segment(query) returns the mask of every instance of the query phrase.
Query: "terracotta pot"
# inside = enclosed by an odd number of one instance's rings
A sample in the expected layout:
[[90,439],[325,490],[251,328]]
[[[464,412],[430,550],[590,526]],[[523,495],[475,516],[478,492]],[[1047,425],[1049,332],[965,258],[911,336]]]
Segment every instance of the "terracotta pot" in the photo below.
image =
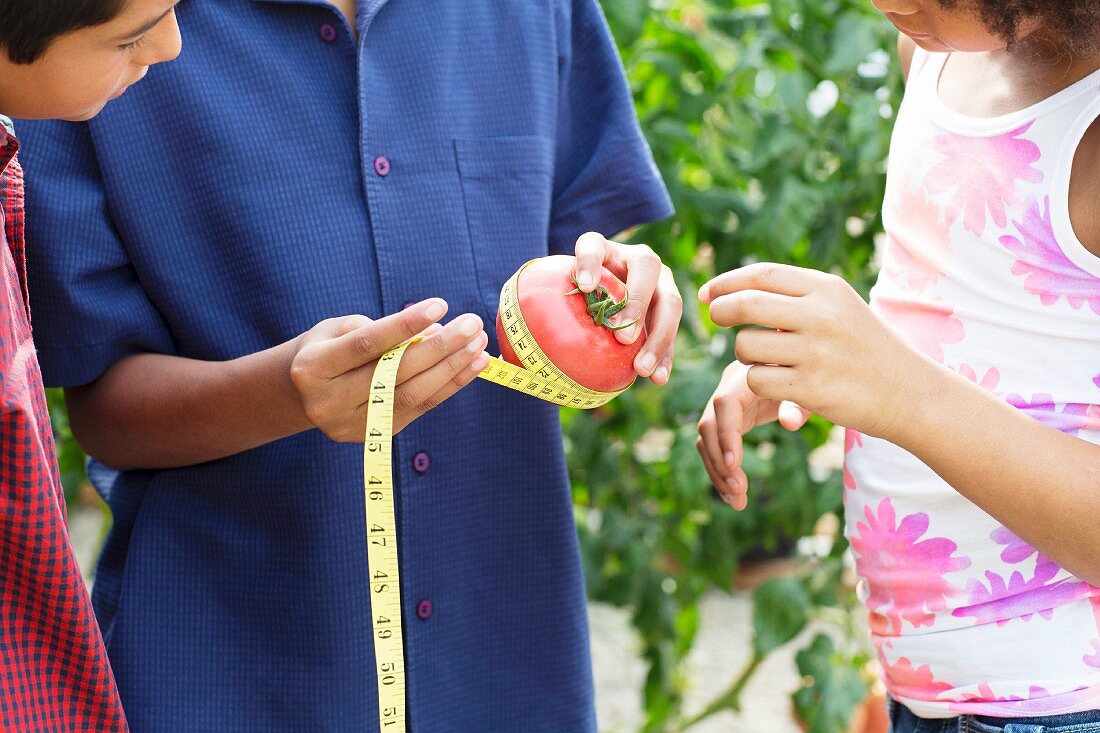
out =
[[858,711],[862,717],[862,727],[852,729],[852,733],[889,733],[890,725],[888,714],[886,697],[882,694],[872,692]]

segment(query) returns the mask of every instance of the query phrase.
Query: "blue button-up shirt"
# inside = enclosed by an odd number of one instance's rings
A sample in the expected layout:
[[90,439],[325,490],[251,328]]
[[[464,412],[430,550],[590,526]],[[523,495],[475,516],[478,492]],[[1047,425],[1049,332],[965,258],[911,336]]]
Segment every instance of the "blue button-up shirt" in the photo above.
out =
[[[356,38],[341,15],[326,3],[277,0],[192,0],[177,9],[186,45],[179,61],[159,67],[91,123],[28,123],[23,127],[30,202],[30,269],[37,340],[48,383],[68,386],[89,383],[125,355],[152,352],[223,361],[283,343],[326,318],[355,312],[377,317],[424,297],[443,296],[453,309],[494,319],[500,286],[526,259],[567,251],[587,229],[608,233],[670,214],[669,202],[635,118],[619,60],[595,0],[360,0]],[[99,567],[94,597],[128,716],[135,731],[368,731],[378,727],[359,446],[336,444],[314,430],[221,460],[182,469],[115,474],[93,463],[91,474],[116,518]],[[410,719],[413,731],[560,733],[595,729],[583,583],[556,408],[479,380],[398,435],[395,448]]]

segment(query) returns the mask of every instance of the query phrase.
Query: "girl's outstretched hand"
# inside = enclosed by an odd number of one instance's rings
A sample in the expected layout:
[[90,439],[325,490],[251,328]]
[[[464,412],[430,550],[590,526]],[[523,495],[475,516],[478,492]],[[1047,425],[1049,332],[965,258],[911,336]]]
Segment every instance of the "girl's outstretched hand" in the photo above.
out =
[[758,397],[776,402],[791,401],[837,424],[888,440],[905,420],[905,408],[920,390],[912,376],[929,371],[915,368],[924,357],[886,327],[844,279],[818,271],[770,263],[758,263],[719,275],[701,288],[699,300],[710,305],[710,316],[716,324],[728,327],[750,325],[764,327],[740,330],[736,338],[736,358],[748,367],[744,377],[747,388]]
[[742,467],[743,453],[742,436],[754,427],[777,420],[788,430],[799,430],[811,414],[792,402],[783,402],[759,397],[748,388],[747,379],[750,367],[735,361],[725,369],[721,382],[706,407],[698,426],[697,447],[713,484],[725,502],[735,509],[742,510],[747,506],[748,479]]

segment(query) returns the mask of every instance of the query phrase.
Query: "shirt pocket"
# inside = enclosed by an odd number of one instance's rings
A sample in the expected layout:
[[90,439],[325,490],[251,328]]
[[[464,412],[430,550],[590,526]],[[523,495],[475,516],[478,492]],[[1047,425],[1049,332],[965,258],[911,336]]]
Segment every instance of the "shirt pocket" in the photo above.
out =
[[539,136],[511,136],[454,140],[469,236],[479,289],[490,319],[495,321],[501,287],[525,261],[547,255],[553,179],[553,145],[550,139]]

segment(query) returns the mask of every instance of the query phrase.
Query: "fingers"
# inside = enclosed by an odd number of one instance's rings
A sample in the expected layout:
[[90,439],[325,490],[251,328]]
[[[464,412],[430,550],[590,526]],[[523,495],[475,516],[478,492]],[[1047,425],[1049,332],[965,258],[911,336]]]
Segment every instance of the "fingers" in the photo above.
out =
[[818,271],[775,263],[755,263],[719,275],[704,285],[699,292],[701,302],[708,303],[721,296],[746,290],[758,290],[795,297],[805,295],[819,287],[829,276]]
[[[742,435],[754,426],[745,423],[743,406],[737,396],[727,393],[716,395],[713,401],[715,420],[714,462],[726,469],[722,472],[728,477],[732,477],[735,470],[739,468],[743,459],[743,444]],[[731,488],[738,488],[732,484]]]
[[[575,250],[577,262],[575,274],[579,288],[586,293],[595,290],[605,267],[624,279],[629,295],[627,306],[617,318],[620,323],[638,322],[635,326],[615,332],[620,343],[634,343],[642,331],[642,325],[648,322],[647,314],[660,284],[663,294],[667,293],[669,298],[666,309],[653,326],[664,330],[680,299],[670,270],[666,276],[659,256],[646,245],[625,245],[608,240],[598,233],[589,232],[579,238]],[[649,376],[659,363],[667,349],[654,355],[653,362],[645,371],[644,376]]]
[[[456,374],[467,366],[485,347],[489,338],[481,328],[481,318],[467,313],[443,327],[433,323],[421,333],[422,340],[410,346],[403,357],[397,376],[398,392],[404,383],[427,371],[444,365],[444,372],[448,367]],[[327,396],[324,401],[325,409],[332,414],[342,414],[344,422],[353,416],[352,425],[365,418],[365,411],[371,391],[376,362],[371,362],[330,379],[325,386]],[[395,405],[395,413],[400,412]]]
[[709,454],[705,439],[700,435],[696,441],[696,446],[712,485],[722,497],[725,502],[726,494],[731,492],[725,481],[725,477],[715,469],[713,462]]
[[651,378],[654,383],[658,385],[665,385],[669,383],[675,355],[675,341],[673,341],[665,355],[661,360]]
[[304,342],[312,343],[321,341],[334,339],[373,323],[373,319],[363,315],[355,314],[341,317],[330,318],[319,323],[307,333]]
[[483,320],[475,314],[464,314],[441,328],[437,333],[423,337],[421,341],[410,346],[403,359],[398,374],[397,383],[401,384],[413,377],[429,369],[443,360],[460,351],[463,347],[487,337],[483,329]]
[[795,366],[802,363],[804,355],[804,339],[799,334],[766,329],[746,328],[738,333],[735,340],[735,352],[737,360],[745,365],[770,364],[785,366]]
[[[683,302],[671,270],[668,266],[659,265],[657,283],[653,299],[647,305],[649,312],[646,321],[649,325],[645,344],[635,360],[635,369],[639,375],[651,377],[656,384],[667,384],[671,370],[674,354],[675,340],[683,312]],[[622,341],[621,334],[633,330],[636,341],[638,326],[617,333]],[[630,294],[633,299],[635,290],[631,289]],[[628,315],[628,323],[634,316]],[[625,312],[631,311],[629,305]],[[632,267],[631,274],[637,269]]]
[[395,432],[398,432],[419,417],[442,403],[472,382],[489,363],[490,356],[483,351],[489,340],[484,333],[476,340],[444,361],[401,384],[397,391],[394,418]]
[[708,405],[698,425],[699,439],[697,445],[704,460],[709,466],[708,470],[716,487],[723,492],[734,488],[726,482],[731,477],[732,471],[724,461],[718,437],[718,429],[713,398]]
[[748,481],[744,472],[739,469],[738,472],[740,481],[743,481],[744,490],[740,492],[735,492],[734,496],[727,503],[734,509],[738,511],[742,511],[747,508],[748,500],[747,491]]
[[752,392],[759,397],[779,402],[789,400],[794,401],[794,388],[796,380],[795,368],[782,366],[762,365],[754,365],[749,368],[746,378],[747,385]]
[[600,279],[604,262],[607,256],[609,243],[601,234],[590,232],[583,235],[578,239],[575,250],[576,262],[575,275],[579,289],[585,293],[592,292],[596,287]]
[[375,361],[391,348],[420,333],[444,316],[448,306],[442,299],[432,298],[376,321],[367,321],[347,331],[348,326],[356,322],[352,317],[334,320],[339,322],[332,327],[335,336],[329,340],[316,341],[302,348],[302,357],[311,367],[318,377],[332,379]]
[[783,427],[789,431],[796,431],[803,427],[810,417],[811,413],[793,402],[787,401],[783,401],[778,410],[778,420]]
[[[696,444],[707,472],[713,485],[725,503],[739,511],[743,510],[747,505],[747,478],[742,470],[737,469],[734,478],[725,480],[715,468],[712,461],[703,445],[703,438],[698,438]],[[731,488],[730,484],[731,480],[739,488]]]
[[[616,337],[620,343],[633,344],[641,333],[643,324],[649,322],[648,315],[650,306],[658,287],[664,268],[658,255],[646,245],[629,245],[629,251],[624,245],[610,243],[611,248],[619,258],[627,260],[628,264],[625,283],[628,294],[628,303],[618,318],[620,323],[636,322],[631,327],[616,331]],[[653,336],[667,339],[670,330],[673,337],[680,318],[677,314],[675,327],[669,323],[669,313],[663,313],[659,323],[654,323],[655,327],[662,327],[662,333]],[[664,352],[653,355],[652,363],[646,367],[639,364],[644,376],[649,376]],[[676,283],[666,280],[666,288],[670,282],[673,292]],[[667,293],[671,299],[673,294]],[[645,349],[640,356],[646,354]]]
[[760,290],[745,290],[716,297],[710,304],[710,315],[713,322],[719,326],[730,327],[750,324],[789,331],[800,330],[805,322],[805,304],[794,297],[786,295],[780,295]]
[[700,419],[697,446],[712,481],[726,503],[739,510],[747,506],[748,479],[741,466],[743,455],[742,434],[754,426],[746,423],[742,397],[751,397],[743,383],[746,368],[742,364],[734,363],[724,371],[720,384]]

